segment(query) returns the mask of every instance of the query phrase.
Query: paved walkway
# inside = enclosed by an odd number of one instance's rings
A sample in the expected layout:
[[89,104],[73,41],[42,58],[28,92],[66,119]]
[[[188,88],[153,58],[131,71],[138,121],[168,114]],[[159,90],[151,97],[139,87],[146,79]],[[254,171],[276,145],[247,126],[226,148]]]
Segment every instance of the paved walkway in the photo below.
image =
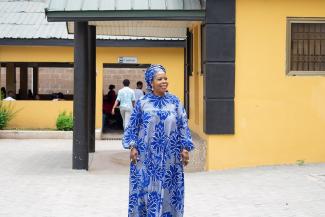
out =
[[[72,140],[0,140],[0,217],[127,217],[128,179],[128,153],[121,149],[120,141],[97,141],[97,152],[91,156],[90,172],[71,170],[71,158]],[[231,170],[215,172],[186,173],[186,184],[185,217],[325,217],[325,164],[314,164],[301,166],[281,166]]]

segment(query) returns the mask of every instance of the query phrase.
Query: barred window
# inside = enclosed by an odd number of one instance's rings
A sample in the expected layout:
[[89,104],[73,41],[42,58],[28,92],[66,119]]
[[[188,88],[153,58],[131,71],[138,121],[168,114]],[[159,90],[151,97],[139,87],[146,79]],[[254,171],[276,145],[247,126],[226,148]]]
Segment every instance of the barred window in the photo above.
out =
[[317,19],[290,18],[289,18],[288,19],[288,26],[287,54],[287,75],[325,75],[325,20]]

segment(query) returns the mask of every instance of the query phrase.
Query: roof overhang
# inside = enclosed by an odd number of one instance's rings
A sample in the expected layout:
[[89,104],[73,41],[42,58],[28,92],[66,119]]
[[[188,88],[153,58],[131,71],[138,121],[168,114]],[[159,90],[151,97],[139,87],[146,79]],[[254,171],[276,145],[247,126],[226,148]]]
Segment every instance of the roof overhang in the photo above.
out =
[[205,10],[125,10],[95,11],[51,11],[47,9],[45,11],[47,18],[48,22],[77,21],[92,21],[125,20],[144,20],[177,21],[203,21],[205,18]]
[[204,22],[205,16],[204,0],[157,0],[153,1],[145,0],[99,0],[95,1],[91,0],[51,0],[49,6],[45,11],[48,22],[67,22],[68,33],[74,33],[74,22],[88,22],[89,25],[96,26],[96,35],[102,35],[136,36],[145,37],[186,38],[187,28],[191,27],[196,22]]

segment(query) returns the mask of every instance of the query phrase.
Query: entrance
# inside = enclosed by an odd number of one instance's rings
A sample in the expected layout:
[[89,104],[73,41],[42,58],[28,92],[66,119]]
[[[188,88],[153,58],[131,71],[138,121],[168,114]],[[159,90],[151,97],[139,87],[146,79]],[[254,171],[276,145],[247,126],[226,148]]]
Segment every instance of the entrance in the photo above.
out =
[[119,107],[115,108],[115,113],[113,116],[111,113],[114,104],[119,90],[123,88],[123,80],[127,78],[130,82],[130,89],[137,89],[137,82],[141,81],[143,84],[142,92],[146,90],[146,84],[144,80],[144,73],[146,69],[150,64],[104,64],[103,79],[103,104],[102,115],[103,119],[102,128],[102,134],[117,134],[121,135],[123,132],[123,121],[120,112]]

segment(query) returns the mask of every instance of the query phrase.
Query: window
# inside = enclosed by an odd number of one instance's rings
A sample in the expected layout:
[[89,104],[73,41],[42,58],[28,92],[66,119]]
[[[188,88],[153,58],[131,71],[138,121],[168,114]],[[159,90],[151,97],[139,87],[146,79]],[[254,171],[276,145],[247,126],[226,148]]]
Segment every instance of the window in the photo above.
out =
[[325,75],[325,18],[287,18],[287,56],[286,71],[288,75]]
[[33,100],[31,99],[50,100],[62,97],[66,100],[72,100],[73,96],[73,70],[73,63],[51,62],[2,62],[0,65],[1,68],[0,73],[0,86],[5,87],[7,91],[10,90],[14,92],[16,99],[23,100]]

